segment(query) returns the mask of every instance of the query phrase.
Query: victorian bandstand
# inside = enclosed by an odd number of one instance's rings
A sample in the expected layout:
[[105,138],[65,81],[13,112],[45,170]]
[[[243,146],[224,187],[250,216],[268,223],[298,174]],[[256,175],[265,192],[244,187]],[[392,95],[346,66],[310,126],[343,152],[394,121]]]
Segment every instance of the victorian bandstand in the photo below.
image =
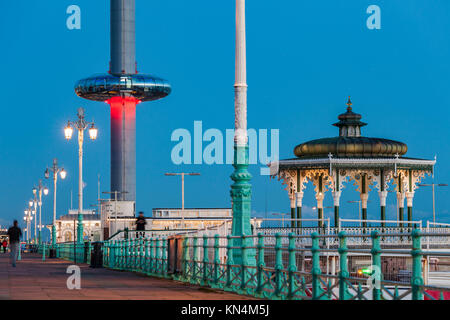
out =
[[[352,103],[349,96],[346,112],[338,116],[339,122],[332,124],[339,128],[339,136],[313,140],[297,145],[294,149],[295,158],[277,161],[270,164],[271,176],[276,177],[286,186],[290,201],[292,227],[302,228],[302,205],[305,189],[309,180],[313,184],[315,191],[318,227],[324,227],[323,204],[326,192],[330,191],[334,201],[334,226],[339,228],[339,211],[341,194],[352,181],[360,195],[361,213],[360,223],[363,228],[367,227],[367,204],[371,190],[377,191],[380,205],[379,214],[379,220],[375,220],[379,226],[386,227],[386,200],[389,188],[396,193],[398,209],[398,219],[397,227],[410,225],[414,218],[413,207],[414,195],[421,180],[427,175],[432,175],[436,160],[420,159],[405,156],[408,149],[405,143],[387,139],[364,137],[360,129],[367,124],[361,121],[362,116],[352,111]],[[405,199],[407,208],[405,213]]]

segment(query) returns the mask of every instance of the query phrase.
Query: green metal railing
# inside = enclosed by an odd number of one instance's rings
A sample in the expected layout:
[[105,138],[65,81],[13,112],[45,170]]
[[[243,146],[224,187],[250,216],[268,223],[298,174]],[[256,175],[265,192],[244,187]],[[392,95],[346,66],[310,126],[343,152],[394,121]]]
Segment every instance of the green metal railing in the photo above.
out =
[[[337,235],[326,235],[315,233],[308,235],[289,234],[263,235],[237,237],[231,236],[189,236],[141,238],[104,241],[102,250],[103,256],[103,266],[115,270],[129,271],[186,282],[260,298],[273,299],[318,300],[370,300],[435,299],[429,291],[437,291],[443,300],[443,292],[450,291],[450,288],[424,285],[423,262],[428,257],[450,257],[450,253],[425,250],[423,240],[429,237],[444,236],[436,233],[423,233],[416,229],[410,233],[392,234],[385,234],[375,231],[370,234],[349,235],[342,231]],[[403,281],[386,280],[384,276],[387,270],[383,270],[383,262],[387,256],[403,256],[411,261],[410,279]],[[57,257],[79,262],[89,262],[92,244],[76,245],[72,243],[59,243],[57,247]],[[371,264],[363,268],[365,274],[359,274],[349,269],[349,261],[358,254],[369,258]],[[411,247],[396,249],[384,245],[381,240],[389,237],[410,237]],[[367,246],[362,248],[347,246],[347,239],[357,237],[367,238]],[[331,272],[325,268],[331,256],[337,272]],[[331,248],[325,243],[331,238],[337,239],[338,246]],[[234,263],[234,257],[242,257],[240,264]]]

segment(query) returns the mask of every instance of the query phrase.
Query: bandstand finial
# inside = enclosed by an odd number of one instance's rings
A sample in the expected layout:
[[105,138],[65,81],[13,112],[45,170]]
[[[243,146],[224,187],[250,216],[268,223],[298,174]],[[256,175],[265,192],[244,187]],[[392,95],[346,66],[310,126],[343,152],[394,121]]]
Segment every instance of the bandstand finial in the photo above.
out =
[[347,111],[351,111],[352,110],[351,106],[352,104],[350,95],[348,98],[348,102],[346,103],[348,107],[347,110]]

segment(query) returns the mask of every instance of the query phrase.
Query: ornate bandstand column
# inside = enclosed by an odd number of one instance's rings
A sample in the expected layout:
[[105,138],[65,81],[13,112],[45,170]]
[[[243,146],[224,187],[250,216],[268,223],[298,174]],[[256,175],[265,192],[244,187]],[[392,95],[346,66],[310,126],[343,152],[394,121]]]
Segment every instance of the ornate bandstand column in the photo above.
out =
[[[297,193],[293,192],[289,194],[290,204],[290,215],[291,219],[295,219],[296,215],[296,194]],[[296,224],[295,221],[296,220],[291,220],[291,227],[294,228]]]
[[307,187],[305,185],[307,182],[307,177],[305,173],[300,170],[297,170],[296,175],[296,188],[297,186],[296,193],[296,209],[297,217],[296,215],[297,223],[296,225],[298,229],[302,227],[302,202],[304,194],[303,190]]
[[383,190],[378,192],[380,201],[380,215],[381,225],[384,229],[385,226],[386,214],[386,201],[388,192],[385,190]]
[[297,223],[296,225],[298,229],[302,227],[302,221],[301,223],[302,215],[302,202],[304,194],[304,192],[297,192],[296,195],[296,206],[297,216],[296,215]]
[[323,202],[324,198],[323,181],[323,175],[319,174],[316,181],[314,178],[314,182],[318,181],[317,182],[316,187],[316,193],[315,197],[317,202],[318,220],[319,218],[318,224],[319,228],[323,228]]
[[340,200],[341,192],[340,190],[338,191],[333,191],[332,193],[334,204],[334,213],[335,227],[337,228],[339,225],[339,212]]
[[366,174],[362,174],[361,180],[361,190],[360,197],[361,201],[362,219],[363,220],[362,225],[365,229],[367,226],[367,204],[369,195],[368,193],[367,176]]
[[412,213],[413,202],[414,192],[406,192],[405,194],[407,202],[407,211],[408,221],[412,221],[413,220]]
[[[339,216],[340,198],[342,191],[343,187],[343,183],[345,182],[347,178],[346,173],[344,170],[342,175],[341,170],[337,169],[333,170],[332,175],[330,182],[332,186],[332,193],[334,204],[334,215],[335,227],[338,228],[339,224]],[[331,158],[331,153],[329,156],[330,160]],[[332,171],[331,168],[330,171]]]
[[[236,40],[235,91],[235,126],[234,149],[234,160],[233,165],[235,169],[231,177],[234,182],[231,187],[232,207],[233,214],[232,227],[232,235],[236,236],[251,235],[251,184],[249,183],[251,179],[251,175],[248,171],[248,147],[247,124],[247,94],[246,71],[246,46],[245,23],[245,0],[236,0]],[[235,264],[241,264],[243,260],[242,250],[233,250],[233,258]],[[256,265],[254,250],[246,250],[247,255],[246,258],[248,265]],[[242,242],[240,238],[234,240],[234,246],[242,246]],[[251,239],[246,237],[246,246],[251,246]]]
[[398,213],[398,218],[401,228],[403,225],[402,223],[403,219],[404,205],[405,193],[403,192],[397,192]]

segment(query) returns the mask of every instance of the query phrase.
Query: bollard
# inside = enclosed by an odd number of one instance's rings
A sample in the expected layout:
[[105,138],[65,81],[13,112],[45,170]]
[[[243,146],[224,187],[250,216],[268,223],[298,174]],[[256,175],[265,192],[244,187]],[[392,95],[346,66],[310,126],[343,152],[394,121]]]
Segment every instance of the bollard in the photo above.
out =
[[226,280],[226,286],[231,289],[232,281],[232,273],[233,259],[233,255],[232,240],[231,235],[227,235],[227,261]]
[[339,300],[347,300],[351,297],[348,291],[348,286],[345,280],[349,277],[348,266],[348,261],[347,256],[348,252],[346,234],[343,230],[338,234],[339,242],[339,249],[338,249],[340,261],[340,270],[338,275],[339,279]]
[[294,297],[294,293],[296,289],[295,280],[295,272],[297,272],[296,262],[295,243],[294,233],[289,233],[289,245],[288,250],[289,254],[288,279],[288,298],[291,299]]
[[320,250],[318,234],[315,232],[311,234],[312,242],[311,252],[312,254],[312,271],[311,269],[312,277],[312,300],[323,299],[327,299],[323,294],[323,290],[320,284],[320,277],[321,273],[320,262],[320,254],[319,250]]
[[19,245],[18,260],[17,258],[18,261],[22,260],[21,253],[22,250],[20,241],[19,240]]
[[263,280],[263,267],[265,266],[264,257],[264,238],[262,234],[258,232],[258,243],[257,247],[258,253],[257,274],[257,285],[256,292],[257,294],[261,294],[263,289],[263,284],[262,286]]
[[203,237],[203,279],[203,285],[207,285],[208,283],[208,266],[209,262],[208,253],[208,238],[206,234],[204,234]]
[[219,275],[220,258],[219,253],[219,235],[217,234],[215,234],[214,239],[214,270],[213,281],[214,285],[218,285]]
[[422,275],[422,262],[421,239],[420,229],[415,229],[411,232],[412,240],[412,249],[411,253],[413,262],[412,263],[412,276],[411,280],[412,292],[412,300],[423,300],[422,285],[423,287],[424,281]]
[[381,298],[381,289],[380,285],[381,285],[380,281],[382,280],[381,277],[381,252],[379,232],[377,230],[373,231],[371,235],[372,241],[372,247],[371,251],[372,257],[372,263],[375,268],[375,271],[373,267],[372,269],[372,275],[374,271],[375,273],[375,285],[373,288],[373,300],[380,300]]
[[275,266],[275,288],[274,293],[277,297],[281,294],[282,284],[282,271],[283,267],[282,256],[282,240],[281,235],[280,233],[276,233],[275,238],[276,239],[275,250],[276,259]]
[[42,257],[42,261],[45,261],[46,257],[45,256],[45,249],[46,251],[45,241],[42,245],[42,255],[43,253]]

